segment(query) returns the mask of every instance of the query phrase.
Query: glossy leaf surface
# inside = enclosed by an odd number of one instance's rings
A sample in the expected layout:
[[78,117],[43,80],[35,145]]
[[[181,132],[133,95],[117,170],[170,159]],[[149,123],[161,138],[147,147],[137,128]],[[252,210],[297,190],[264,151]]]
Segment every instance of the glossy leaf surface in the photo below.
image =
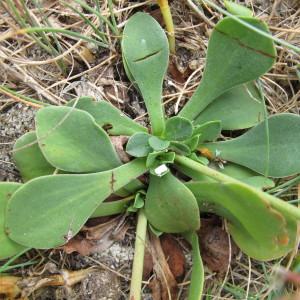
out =
[[145,209],[145,214],[151,225],[162,232],[173,233],[177,233],[196,230],[199,228],[200,224],[199,210],[198,209],[197,202],[194,196],[184,184],[169,172],[165,175],[161,177],[150,175],[150,182],[146,196]]
[[54,173],[55,168],[46,160],[39,147],[37,141],[37,137],[35,132],[28,132],[19,138],[16,142],[14,146],[13,158],[18,169],[21,175],[24,182],[40,176],[49,175]]
[[[197,119],[200,113],[212,102],[219,96],[231,88],[246,82],[256,79],[270,69],[274,63],[276,54],[272,40],[266,37],[262,36],[240,24],[235,20],[231,18],[223,18],[215,27],[209,41],[206,65],[202,80],[199,86],[190,100],[181,111],[179,115],[187,118],[191,120]],[[247,17],[240,17],[245,21],[254,26],[262,30],[267,31],[266,25],[258,19]]]
[[122,42],[122,48],[123,58],[127,71],[133,79],[144,99],[150,119],[153,134],[158,136],[163,133],[165,124],[163,107],[161,104],[163,79],[167,70],[169,53],[169,47],[167,38],[161,26],[149,15],[145,13],[137,13],[129,19],[124,28]]
[[1,182],[0,185],[0,246],[1,244],[0,251],[0,260],[10,257],[20,252],[24,249],[25,249],[24,246],[18,244],[13,241],[9,238],[8,238],[5,227],[5,216],[7,205],[8,202],[11,197],[11,196],[16,190],[22,186],[21,184],[15,183]]
[[49,163],[59,169],[64,171],[81,173],[86,172],[96,172],[111,169],[121,164],[121,162],[108,136],[104,130],[96,124],[92,116],[84,111],[68,107],[57,107],[51,106],[39,110],[36,116],[36,131],[41,151]]
[[[122,112],[114,106],[108,102],[103,100],[101,101],[95,101],[90,97],[83,97],[79,99],[75,108],[86,111],[94,117],[96,123],[107,131],[111,135],[121,135],[130,136],[137,132],[147,132],[146,128],[140,125],[128,117]],[[69,101],[68,106],[72,106],[74,104],[74,100],[70,102]]]
[[264,111],[260,98],[259,92],[253,83],[247,83],[249,84],[240,85],[231,89],[218,97],[201,112],[195,121],[195,124],[202,124],[214,120],[221,120],[221,125],[223,130],[234,130],[248,128],[253,126],[263,121]]
[[220,152],[219,157],[225,160],[234,162],[247,167],[261,174],[273,177],[283,177],[293,175],[300,172],[300,116],[286,113],[272,116],[268,119],[269,135],[269,148],[265,125],[264,121],[241,136],[237,138],[223,142],[218,142],[202,145],[207,148],[213,153]]
[[234,240],[244,253],[258,260],[271,260],[283,256],[293,249],[297,230],[297,225],[296,221],[287,215],[284,215],[280,212],[274,209],[266,198],[263,198],[252,189],[233,183],[222,184],[218,183],[188,183],[187,185],[194,194],[202,211],[214,212],[226,218],[229,222],[229,230]]
[[127,184],[135,178],[144,173],[146,169],[144,160],[135,160],[112,170],[90,174],[78,174],[66,175],[46,176],[34,179],[24,185],[14,193],[9,203],[8,208],[6,222],[6,226],[10,238],[23,245],[34,248],[40,248],[44,249],[56,247],[65,243],[73,236],[77,233],[94,211],[108,196]]

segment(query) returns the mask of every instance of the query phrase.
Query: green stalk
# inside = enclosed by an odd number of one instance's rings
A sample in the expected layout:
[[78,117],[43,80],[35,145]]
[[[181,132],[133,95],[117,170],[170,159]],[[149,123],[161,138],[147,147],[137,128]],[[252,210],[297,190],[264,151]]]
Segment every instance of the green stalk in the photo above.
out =
[[91,218],[98,217],[109,216],[117,214],[124,213],[125,212],[127,208],[129,203],[135,198],[135,194],[131,196],[127,197],[120,200],[113,201],[111,202],[107,202],[101,203],[91,216]]
[[39,107],[49,106],[49,104],[45,103],[42,102],[29,97],[18,93],[15,91],[3,85],[1,86],[0,87],[0,94],[4,94],[8,96],[12,96],[11,95],[21,99],[22,100],[24,100],[24,103],[28,102],[36,106],[36,107],[40,106]]
[[90,12],[94,14],[101,20],[109,26],[109,27],[116,36],[118,35],[118,30],[117,32],[115,28],[107,18],[103,16],[95,9],[91,7],[84,2],[80,0],[75,0],[75,2],[79,4],[84,8]]
[[208,176],[222,183],[233,183],[238,184],[243,187],[254,191],[257,194],[266,199],[270,202],[271,206],[280,211],[286,213],[297,220],[300,220],[300,209],[284,201],[264,192],[259,190],[231,177],[221,173],[213,169],[196,162],[193,160],[183,156],[176,155],[175,160],[178,164],[189,168],[192,170],[199,172]]
[[113,5],[112,0],[108,0],[108,5],[109,9],[112,22],[112,26],[113,25],[115,29],[113,30],[118,34],[116,35],[120,35],[119,30],[117,26],[117,24],[115,16],[113,10]]
[[183,235],[187,241],[191,244],[192,248],[192,260],[193,264],[192,268],[191,281],[189,289],[188,300],[201,300],[202,298],[204,283],[204,279],[205,279],[203,262],[202,261],[199,246],[198,236],[196,232],[192,232]]
[[129,299],[134,300],[140,300],[141,298],[142,277],[143,273],[144,262],[144,258],[146,239],[147,223],[147,219],[144,213],[143,209],[140,209],[138,213],[138,217],[136,233],[135,248],[131,280],[130,290],[130,294]]
[[74,11],[76,13],[83,19],[85,23],[91,27],[94,31],[97,37],[98,36],[104,43],[105,41],[103,39],[103,33],[97,28],[96,27],[88,18],[84,16],[84,14],[79,11],[79,10],[75,8],[71,5],[64,1],[61,2],[67,7]]
[[[45,27],[32,27],[30,28],[24,28],[14,32],[15,35],[20,34],[32,33],[39,32],[43,32],[60,33],[64,35],[73,37],[84,40],[88,42],[94,43],[104,48],[110,48],[105,43],[101,42],[89,37],[83,35],[77,32],[72,31],[64,29],[59,28]],[[9,36],[5,37],[7,38],[11,37]],[[1,42],[1,38],[0,40]]]
[[170,51],[173,54],[175,54],[176,50],[175,39],[175,34],[174,25],[168,0],[158,0],[158,4],[160,7],[161,12],[166,26],[168,36]]

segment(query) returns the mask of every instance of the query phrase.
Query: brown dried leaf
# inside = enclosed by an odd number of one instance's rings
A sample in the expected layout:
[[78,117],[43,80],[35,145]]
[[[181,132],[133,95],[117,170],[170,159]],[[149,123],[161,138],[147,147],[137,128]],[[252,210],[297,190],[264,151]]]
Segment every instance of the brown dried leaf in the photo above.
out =
[[30,295],[35,291],[40,288],[50,286],[64,286],[68,287],[72,286],[81,281],[88,275],[96,270],[95,268],[89,268],[84,270],[74,271],[63,270],[58,274],[47,276],[33,276],[25,278],[14,276],[0,276],[0,295],[5,295],[8,300],[18,299],[21,300],[27,300]]
[[153,270],[153,261],[151,253],[146,249],[144,257],[144,261],[143,274],[143,280],[148,280]]
[[184,275],[185,271],[185,257],[181,248],[179,244],[173,236],[169,234],[164,234],[161,238],[161,246],[162,248],[170,269],[175,278],[178,279],[182,277]]
[[230,256],[231,254],[231,259],[237,255],[238,249],[232,240],[231,243],[231,248],[229,242],[229,237],[225,230],[222,228],[220,223],[218,219],[201,219],[201,227],[198,233],[200,242],[201,252],[202,258],[204,262],[210,270],[222,273],[227,271],[228,265],[230,261]]
[[[170,269],[161,246],[160,239],[155,236],[152,233],[150,237],[151,243],[151,252],[153,259],[153,264],[154,264],[153,268],[156,275],[156,279],[159,281],[160,287],[160,300],[176,299],[178,294],[177,283]],[[158,288],[156,283],[154,293],[157,293]]]
[[130,157],[129,156],[126,152],[124,148],[124,146],[127,142],[128,141],[128,137],[126,136],[110,136],[110,139],[116,150],[116,151],[120,158],[123,163],[129,162],[130,161]]
[[81,233],[77,235],[70,240],[62,247],[65,252],[69,254],[73,252],[77,252],[83,255],[88,255],[94,253],[103,251],[111,246],[115,241],[124,239],[124,237],[130,225],[126,222],[124,222],[124,217],[120,216],[104,223],[95,226],[89,227],[84,227]]

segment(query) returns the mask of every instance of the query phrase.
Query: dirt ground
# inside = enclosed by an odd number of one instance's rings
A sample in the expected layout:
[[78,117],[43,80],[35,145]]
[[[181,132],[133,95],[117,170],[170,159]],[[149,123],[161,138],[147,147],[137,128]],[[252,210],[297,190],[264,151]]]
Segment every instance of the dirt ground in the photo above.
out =
[[[103,49],[86,42],[60,37],[64,50],[72,49],[66,57],[66,74],[62,73],[52,56],[28,38],[11,39],[0,43],[0,82],[15,90],[21,95],[38,99],[43,102],[59,105],[78,96],[87,95],[109,101],[122,110],[129,116],[144,125],[148,124],[145,107],[140,96],[126,77],[120,54],[119,39],[111,34],[106,27],[110,49]],[[131,216],[125,220],[127,229],[122,239],[115,241],[106,241],[100,248],[99,252],[86,256],[75,253],[67,254],[62,248],[46,251],[30,251],[19,259],[21,263],[33,259],[33,265],[12,270],[14,274],[26,278],[33,276],[48,276],[62,272],[63,269],[74,270],[93,268],[88,276],[72,287],[51,287],[39,289],[31,293],[29,299],[81,299],[110,300],[127,299],[129,290],[129,281],[134,249],[135,218]],[[213,26],[221,17],[220,13],[212,8],[204,6],[202,11],[195,11],[189,1],[175,0],[170,2],[176,30],[176,56],[171,58],[172,64],[164,83],[164,102],[167,115],[171,115],[180,108],[191,95],[201,78],[204,65],[208,38]],[[232,245],[228,245],[228,238],[219,238],[225,233],[221,228],[213,239],[211,251],[219,264],[218,257],[223,250],[232,257],[230,266],[221,271],[206,267],[206,289],[207,299],[275,299],[285,288],[273,280],[274,271],[280,262],[261,263],[251,260],[243,255]],[[21,102],[19,97],[3,93],[0,96],[0,181],[20,181],[20,177],[11,157],[12,146],[18,137],[34,128],[34,116],[37,109]],[[273,69],[262,78],[268,109],[271,114],[279,112],[291,112],[300,114],[300,84],[296,72],[296,67],[300,62],[300,56],[278,45],[278,60]],[[272,34],[293,44],[300,47],[300,0],[246,0],[241,2],[253,9],[258,17],[269,24]],[[67,27],[88,35],[90,28],[83,23],[79,16],[59,1],[42,0],[43,10],[53,26]],[[164,26],[156,1],[131,1],[117,0],[115,4],[116,19],[121,31],[126,20],[136,11],[145,11],[151,14]],[[185,291],[191,264],[188,250],[179,240],[184,256],[184,273],[177,282],[183,283],[180,287],[179,299],[186,299]],[[0,4],[0,35],[10,28],[20,28],[15,19]],[[26,1],[28,7],[40,23],[43,19],[41,13],[35,6],[33,1]],[[143,299],[159,299],[150,292],[148,281],[144,284]],[[100,1],[104,13],[109,14],[107,0]],[[78,4],[69,0],[70,5],[78,8]],[[226,239],[225,245],[215,242]],[[93,16],[85,12],[87,16],[96,22]],[[221,1],[213,1],[221,5]]]

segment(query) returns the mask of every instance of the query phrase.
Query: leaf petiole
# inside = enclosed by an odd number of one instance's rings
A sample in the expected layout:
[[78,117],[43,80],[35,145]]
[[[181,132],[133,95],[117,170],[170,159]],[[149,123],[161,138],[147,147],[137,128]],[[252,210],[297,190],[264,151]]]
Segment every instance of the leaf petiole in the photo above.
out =
[[294,206],[271,195],[259,190],[231,177],[221,173],[213,169],[199,163],[189,158],[177,155],[175,157],[175,162],[181,165],[191,169],[191,170],[199,172],[208,176],[214,179],[219,182],[224,183],[235,183],[239,185],[256,192],[256,194],[269,201],[272,206],[280,211],[286,213],[297,220],[300,220],[300,209]]

